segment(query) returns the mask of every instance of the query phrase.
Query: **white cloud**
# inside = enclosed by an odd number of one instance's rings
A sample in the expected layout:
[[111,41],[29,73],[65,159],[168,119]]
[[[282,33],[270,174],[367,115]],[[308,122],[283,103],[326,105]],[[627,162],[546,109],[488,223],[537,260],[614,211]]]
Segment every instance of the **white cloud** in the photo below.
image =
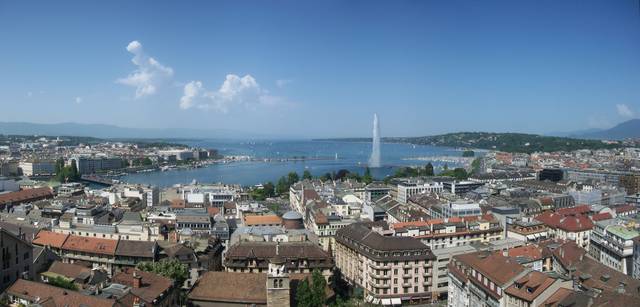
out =
[[278,105],[284,103],[284,98],[270,95],[268,91],[262,88],[252,75],[246,75],[243,77],[233,74],[228,74],[219,89],[215,91],[211,91],[204,88],[201,81],[191,81],[184,86],[184,93],[180,100],[180,108],[187,109],[194,107],[202,109],[219,111],[225,113],[235,106],[243,106],[250,109],[254,108],[259,105],[270,106]]
[[635,114],[631,108],[625,104],[617,104],[616,107],[617,111],[620,116],[629,118],[634,117]]
[[83,98],[78,96],[77,98],[76,96],[74,100],[76,104],[81,104],[83,102]]
[[173,76],[173,69],[170,67],[164,66],[152,57],[148,56],[144,51],[141,43],[134,40],[126,47],[127,51],[134,55],[131,62],[138,67],[126,77],[115,80],[118,83],[136,88],[135,99],[154,94],[160,86]]
[[293,82],[293,80],[289,79],[278,79],[280,80],[276,80],[276,83],[277,87],[282,88],[283,88]]

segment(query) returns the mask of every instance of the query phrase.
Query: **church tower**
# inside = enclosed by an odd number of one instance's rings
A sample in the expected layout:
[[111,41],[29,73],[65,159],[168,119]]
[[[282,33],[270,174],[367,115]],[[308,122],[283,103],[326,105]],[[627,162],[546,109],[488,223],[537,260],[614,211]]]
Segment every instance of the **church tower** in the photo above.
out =
[[281,306],[286,307],[290,307],[290,283],[289,276],[286,270],[286,261],[278,255],[278,250],[279,246],[276,246],[276,256],[270,260],[268,268],[267,285],[266,283],[267,295],[267,306],[272,307]]

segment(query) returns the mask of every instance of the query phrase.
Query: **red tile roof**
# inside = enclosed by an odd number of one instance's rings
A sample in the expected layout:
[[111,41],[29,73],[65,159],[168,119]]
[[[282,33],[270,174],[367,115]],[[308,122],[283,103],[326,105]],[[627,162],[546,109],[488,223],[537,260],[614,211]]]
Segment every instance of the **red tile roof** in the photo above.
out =
[[610,213],[606,212],[602,212],[604,213],[599,213],[592,216],[591,218],[594,222],[611,219],[613,218]]
[[40,230],[32,241],[33,244],[43,246],[48,246],[56,248],[61,248],[69,236],[68,234],[55,233],[51,231],[47,230]]
[[39,188],[27,189],[19,191],[0,194],[0,205],[3,205],[11,203],[19,203],[38,200],[40,199],[49,198],[53,197],[53,192],[50,188],[46,187]]
[[623,213],[635,211],[638,209],[633,205],[629,204],[628,205],[624,205],[618,206],[615,207],[615,212],[618,213]]
[[208,206],[207,211],[210,217],[213,217],[219,213],[220,213],[220,208],[218,207],[209,207]]
[[573,214],[576,215],[581,214],[585,214],[589,213],[591,209],[589,205],[580,205],[573,207],[563,208],[556,210],[556,213],[563,215],[569,215]]
[[95,307],[107,307],[120,306],[120,304],[114,300],[101,298],[96,296],[86,295],[79,292],[56,287],[47,284],[30,281],[22,279],[18,279],[13,285],[6,290],[7,294],[27,300],[31,302],[39,302],[47,300],[55,302],[55,306],[82,307],[88,306]]
[[504,292],[512,296],[517,297],[528,302],[532,302],[539,296],[557,280],[541,272],[534,271],[527,274],[521,278],[517,280],[510,286]]
[[455,259],[478,271],[483,275],[491,280],[500,286],[505,284],[525,270],[525,267],[521,265],[514,260],[508,257],[504,257],[501,253],[489,253],[483,251],[472,253],[454,256]]
[[[535,245],[525,245],[527,246],[522,246],[508,249],[507,251],[509,257],[525,257],[529,258],[533,260],[538,260],[543,258],[543,248],[539,247]],[[498,253],[502,253],[500,250]]]
[[70,235],[64,243],[62,248],[68,250],[77,251],[96,254],[111,255],[115,255],[116,249],[118,244],[118,240],[107,239],[87,237]]
[[245,226],[262,225],[266,225],[281,224],[282,222],[281,218],[276,215],[248,215],[250,216],[245,216],[244,221]]
[[[131,268],[126,268],[124,271],[117,274],[113,277],[113,282],[131,287],[131,293],[145,301],[146,303],[153,304],[155,299],[159,301],[171,290],[174,282],[170,279],[151,272],[146,272]],[[141,277],[141,285],[138,289],[134,287],[134,271],[136,275]]]
[[560,229],[564,230],[568,232],[577,232],[586,231],[592,229],[594,225],[587,215],[581,214],[572,214],[574,213],[565,214],[549,212],[543,213],[534,218],[552,228],[556,229]]

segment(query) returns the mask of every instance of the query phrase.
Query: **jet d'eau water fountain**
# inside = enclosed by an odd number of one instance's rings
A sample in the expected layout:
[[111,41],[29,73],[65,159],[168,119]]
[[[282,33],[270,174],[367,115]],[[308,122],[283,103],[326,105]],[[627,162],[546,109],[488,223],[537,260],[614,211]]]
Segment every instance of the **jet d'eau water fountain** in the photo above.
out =
[[377,168],[381,167],[381,163],[380,140],[380,133],[378,117],[376,112],[374,115],[373,126],[373,131],[372,150],[371,155],[369,161],[369,167]]

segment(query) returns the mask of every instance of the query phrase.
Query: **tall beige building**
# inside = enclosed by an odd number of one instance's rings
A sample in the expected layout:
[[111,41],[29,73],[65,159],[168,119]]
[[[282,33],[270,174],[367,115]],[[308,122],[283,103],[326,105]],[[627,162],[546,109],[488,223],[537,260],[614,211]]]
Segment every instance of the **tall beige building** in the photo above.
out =
[[434,256],[429,247],[424,244],[419,240],[407,237],[396,237],[384,236],[379,232],[384,225],[379,223],[355,223],[337,231],[335,239],[336,243],[335,262],[343,277],[352,284],[363,288],[366,300],[375,304],[387,305],[414,302],[428,302],[432,300],[433,282],[432,275]]

